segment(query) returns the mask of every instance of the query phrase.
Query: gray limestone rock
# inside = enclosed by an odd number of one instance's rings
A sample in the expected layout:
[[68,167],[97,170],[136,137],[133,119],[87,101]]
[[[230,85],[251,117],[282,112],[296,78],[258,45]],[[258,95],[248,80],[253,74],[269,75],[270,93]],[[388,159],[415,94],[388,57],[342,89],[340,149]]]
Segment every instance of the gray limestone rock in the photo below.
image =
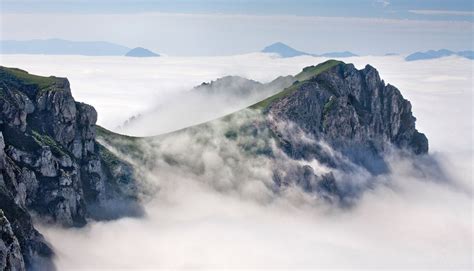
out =
[[[109,213],[113,208],[115,216],[104,217],[109,219],[132,214],[110,205],[111,201],[128,202],[139,210],[135,189],[129,193],[127,189],[136,185],[133,172],[128,175],[113,175],[111,165],[105,162],[96,142],[96,129],[97,113],[92,106],[76,102],[72,96],[68,80],[64,78],[44,77],[29,74],[22,70],[0,67],[0,208],[7,214],[19,242],[21,254],[27,268],[40,263],[51,269],[50,257],[54,254],[38,232],[34,229],[28,212],[34,212],[44,223],[55,223],[68,227],[84,226],[88,219],[102,219],[101,213]],[[117,188],[124,177],[127,179],[122,190]],[[128,167],[126,163],[117,159],[116,164]]]
[[291,122],[315,139],[327,142],[330,146],[346,155],[355,163],[362,165],[372,172],[381,172],[385,170],[382,164],[372,163],[392,146],[402,149],[415,154],[425,154],[428,150],[428,141],[424,134],[418,132],[415,127],[415,118],[412,114],[410,102],[403,98],[399,90],[390,85],[386,85],[380,78],[378,72],[372,67],[368,65],[362,70],[358,70],[351,64],[341,63],[317,75],[302,83],[295,91],[271,104],[268,110],[270,126],[276,135],[280,135],[282,146],[291,157],[311,159],[321,154],[313,146],[285,137],[285,132],[279,129],[279,123],[286,122]]

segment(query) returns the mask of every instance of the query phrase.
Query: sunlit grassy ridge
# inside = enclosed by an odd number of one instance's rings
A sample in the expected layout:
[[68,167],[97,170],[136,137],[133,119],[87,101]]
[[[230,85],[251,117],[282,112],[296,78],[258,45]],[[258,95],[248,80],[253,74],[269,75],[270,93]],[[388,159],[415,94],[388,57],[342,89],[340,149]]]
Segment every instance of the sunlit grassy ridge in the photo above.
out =
[[310,66],[306,67],[298,74],[294,77],[297,79],[293,85],[270,97],[255,104],[249,107],[251,109],[257,109],[264,110],[268,108],[272,103],[292,93],[298,89],[304,82],[321,73],[328,70],[337,65],[343,63],[342,61],[333,60],[329,60],[315,66]]
[[[96,125],[97,138],[104,141],[105,143],[110,144],[118,149],[119,151],[132,157],[141,157],[140,142],[148,138],[143,137],[136,137],[119,134],[113,132],[98,125]],[[102,152],[105,158],[112,157],[110,153],[106,148],[102,148]]]
[[46,88],[54,84],[58,79],[57,77],[52,76],[48,77],[29,74],[29,73],[23,70],[16,68],[14,68],[0,67],[0,70],[4,71],[4,72],[13,76],[22,81],[23,81],[28,84],[33,84],[37,85],[41,89]]
[[298,81],[303,81],[308,80],[317,75],[339,64],[345,63],[344,62],[336,60],[329,60],[314,66],[310,66],[303,68],[302,72],[298,73],[295,77]]

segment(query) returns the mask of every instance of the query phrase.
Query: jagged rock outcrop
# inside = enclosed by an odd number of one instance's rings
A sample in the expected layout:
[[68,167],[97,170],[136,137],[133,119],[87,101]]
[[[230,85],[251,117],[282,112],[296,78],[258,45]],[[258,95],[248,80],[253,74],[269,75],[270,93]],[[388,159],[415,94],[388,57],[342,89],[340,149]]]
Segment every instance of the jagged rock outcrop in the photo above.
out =
[[[351,162],[363,167],[372,174],[386,173],[387,169],[383,156],[391,148],[399,149],[414,154],[424,154],[428,152],[428,141],[425,135],[417,131],[415,124],[416,120],[412,113],[410,102],[403,98],[399,90],[391,85],[387,85],[380,78],[376,69],[369,65],[359,71],[353,65],[340,62],[329,61],[312,68],[328,66],[312,75],[305,76],[306,80],[296,83],[276,99],[271,99],[264,109],[267,116],[267,123],[281,147],[291,158],[309,160],[315,159],[333,168],[351,170],[351,166],[342,160],[347,159]],[[304,184],[313,177],[302,170],[295,179]],[[323,142],[342,154],[343,158],[335,156],[321,144],[315,142]],[[306,140],[301,136],[294,136],[299,130],[314,140]],[[322,177],[326,182],[330,182],[334,177]],[[330,190],[337,191],[336,185],[330,185]]]
[[[133,177],[133,171],[130,165],[121,161],[95,141],[97,113],[94,108],[86,104],[76,102],[72,97],[68,80],[64,78],[33,76],[22,70],[0,67],[0,169],[2,174],[0,181],[0,208],[4,210],[6,217],[12,225],[13,232],[19,242],[26,266],[31,268],[40,259],[46,263],[53,253],[42,237],[33,227],[29,212],[36,214],[44,222],[55,223],[68,227],[85,225],[88,219],[109,219],[128,214],[138,214],[140,209],[136,202],[137,189]],[[112,202],[120,203],[117,209]]]
[[[376,69],[368,65],[363,70],[358,70],[351,64],[341,63],[299,84],[296,90],[274,102],[268,108],[268,113],[270,117],[273,131],[279,135],[283,136],[284,147],[291,156],[297,158],[310,158],[316,153],[303,143],[289,139],[285,140],[284,135],[278,128],[277,123],[290,121],[316,139],[322,139],[328,143],[335,149],[353,158],[354,162],[361,163],[364,156],[370,158],[379,155],[391,146],[407,150],[416,154],[423,154],[428,152],[428,141],[424,134],[418,132],[415,127],[415,118],[412,114],[410,102],[403,98],[399,90],[391,85],[386,85],[380,78]],[[370,165],[365,165],[370,169]]]

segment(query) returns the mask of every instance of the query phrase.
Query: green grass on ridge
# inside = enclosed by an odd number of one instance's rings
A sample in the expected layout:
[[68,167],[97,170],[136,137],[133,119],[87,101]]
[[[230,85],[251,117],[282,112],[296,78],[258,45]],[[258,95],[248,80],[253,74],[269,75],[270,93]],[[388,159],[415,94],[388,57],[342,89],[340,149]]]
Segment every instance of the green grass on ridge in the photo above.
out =
[[29,73],[23,70],[16,68],[14,68],[0,67],[1,69],[20,80],[30,84],[34,84],[39,86],[40,89],[46,88],[54,84],[55,83],[57,78],[53,76],[47,77],[29,74]]
[[257,109],[264,110],[268,108],[272,103],[280,99],[289,95],[298,89],[305,81],[310,79],[327,70],[328,70],[337,65],[343,63],[343,62],[335,60],[330,60],[314,66],[305,67],[302,72],[301,72],[294,77],[297,79],[293,85],[272,96],[257,103],[249,107],[251,109]]

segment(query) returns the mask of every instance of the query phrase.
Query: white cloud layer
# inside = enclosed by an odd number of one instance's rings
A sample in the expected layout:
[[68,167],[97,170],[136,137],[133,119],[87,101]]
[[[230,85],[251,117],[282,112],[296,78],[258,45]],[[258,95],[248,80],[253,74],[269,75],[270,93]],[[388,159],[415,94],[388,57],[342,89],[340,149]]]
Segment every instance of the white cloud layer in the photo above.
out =
[[[144,172],[148,181],[160,188],[158,194],[146,203],[147,218],[139,219],[123,219],[111,222],[92,223],[84,229],[39,228],[58,251],[56,262],[61,270],[188,268],[238,268],[242,269],[281,268],[375,268],[408,269],[438,268],[445,269],[472,268],[473,238],[472,206],[473,194],[472,176],[473,134],[472,94],[473,62],[462,58],[452,57],[426,61],[406,62],[399,56],[385,57],[359,57],[346,60],[360,68],[369,63],[377,68],[385,81],[398,87],[412,103],[418,127],[429,139],[431,156],[438,162],[446,177],[430,173],[422,175],[410,160],[390,159],[391,174],[380,176],[381,180],[388,183],[366,193],[353,209],[342,210],[321,204],[296,189],[277,197],[268,190],[269,176],[267,161],[249,159],[235,146],[217,136],[205,146],[188,135],[163,141],[158,149],[146,148],[161,155],[169,154],[186,163],[187,167],[174,168],[157,159],[155,170]],[[183,91],[194,85],[228,74],[236,74],[262,81],[269,81],[278,75],[297,73],[302,67],[320,62],[321,58],[303,57],[288,59],[275,59],[260,55],[245,55],[232,57],[200,58],[164,58],[156,60],[139,60],[124,58],[110,58],[19,56],[2,57],[2,65],[21,67],[34,73],[68,76],[71,80],[74,95],[79,100],[91,103],[98,109],[101,123],[106,126],[153,106],[168,94]],[[170,115],[171,119],[179,122],[186,116]]]

